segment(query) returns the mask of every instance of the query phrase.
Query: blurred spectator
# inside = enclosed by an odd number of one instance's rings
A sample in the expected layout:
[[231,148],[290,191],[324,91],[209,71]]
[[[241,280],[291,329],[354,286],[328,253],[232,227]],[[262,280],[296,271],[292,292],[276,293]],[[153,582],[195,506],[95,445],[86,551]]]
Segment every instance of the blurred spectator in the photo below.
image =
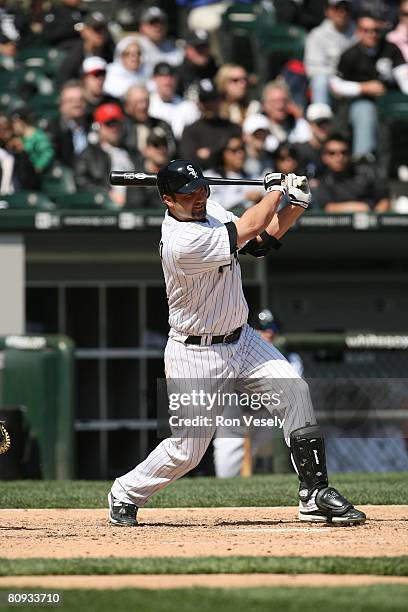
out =
[[338,68],[338,76],[331,78],[331,86],[334,94],[350,100],[349,118],[353,132],[353,154],[358,157],[376,153],[378,121],[375,99],[392,89],[400,88],[403,93],[408,93],[408,66],[405,62],[399,49],[393,44],[381,38],[380,20],[369,15],[362,15],[357,22],[357,32],[358,42],[345,52],[341,56]]
[[387,34],[386,39],[390,42],[396,45],[400,50],[404,59],[408,64],[408,0],[401,0],[399,7],[399,21],[395,29]]
[[[240,179],[249,178],[244,171],[245,159],[245,147],[242,138],[233,136],[221,148],[217,157],[214,170],[208,172],[209,175],[218,177]],[[249,207],[262,199],[264,192],[259,186],[233,185],[227,187],[222,186],[211,186],[211,197],[219,202],[224,208],[228,210],[237,206]]]
[[259,114],[248,116],[243,125],[243,135],[246,151],[246,159],[244,167],[245,172],[250,176],[257,177],[262,177],[267,172],[271,172],[273,168],[273,162],[271,154],[266,151],[265,147],[266,139],[269,133],[269,121],[266,116]]
[[385,180],[379,180],[378,170],[375,165],[359,166],[351,162],[350,148],[348,140],[339,134],[332,134],[323,146],[322,157],[324,168],[317,187],[313,192],[314,202],[328,213],[344,213],[363,212],[372,210],[378,212],[386,212],[389,208],[389,189]]
[[237,64],[224,64],[218,71],[215,78],[215,83],[222,100],[220,113],[222,117],[226,118],[242,126],[245,118],[260,111],[260,103],[255,100],[250,101],[248,74],[244,67]]
[[75,158],[84,151],[88,143],[87,136],[89,127],[86,120],[86,104],[82,87],[79,81],[72,80],[66,82],[61,90],[59,100],[59,117],[50,123],[48,131],[55,150],[56,159],[66,166],[74,167]]
[[305,173],[309,178],[317,176],[321,168],[321,150],[329,135],[332,130],[333,122],[333,113],[329,105],[318,103],[313,103],[307,108],[306,117],[309,123],[311,131],[311,137],[308,142],[295,144],[295,148],[298,156],[300,166]]
[[12,71],[16,69],[16,63],[15,59],[17,52],[17,42],[8,37],[7,35],[0,33],[0,71],[3,70]]
[[326,19],[309,33],[306,39],[304,60],[306,72],[310,82],[312,101],[318,103],[330,104],[330,95],[329,86],[330,78],[336,74],[337,66],[341,54],[355,42],[355,26],[351,19],[351,0],[328,0],[328,5],[326,9]]
[[176,146],[174,136],[170,126],[167,122],[149,115],[150,95],[145,86],[136,85],[129,88],[125,97],[125,107],[126,117],[123,128],[122,142],[127,149],[133,150],[141,152],[145,149],[147,138],[152,129],[158,127],[163,129],[167,138],[167,146],[170,156],[174,156],[176,150]]
[[200,164],[203,169],[207,169],[213,166],[215,161],[214,156],[218,151],[220,142],[225,142],[229,137],[236,136],[241,136],[241,130],[239,126],[228,119],[222,118],[219,113],[220,107],[220,97],[212,82],[208,79],[204,79],[199,83],[198,99],[198,103],[201,113],[201,117],[191,125],[186,127],[183,133],[180,143],[180,153],[183,158],[193,160]]
[[186,126],[191,124],[199,118],[199,111],[197,105],[191,101],[183,99],[176,95],[177,81],[175,68],[164,62],[160,62],[155,66],[153,74],[153,79],[156,89],[151,95],[149,113],[152,116],[165,121],[170,125],[177,141],[181,138],[183,131]]
[[274,171],[282,173],[287,174],[291,173],[300,174],[301,172],[299,168],[299,157],[295,146],[288,143],[281,143],[273,154]]
[[107,63],[103,58],[96,56],[85,58],[82,65],[81,72],[81,79],[82,91],[86,106],[85,114],[87,127],[89,128],[93,121],[93,116],[97,107],[104,103],[113,102],[118,102],[117,98],[104,93],[104,86],[106,75]]
[[[94,119],[98,127],[99,142],[89,144],[83,152],[75,161],[76,179],[78,187],[85,189],[108,188],[109,173],[113,170],[117,170],[133,172],[140,162],[137,154],[128,151],[120,146],[124,116],[121,106],[112,103],[99,106],[95,111]],[[112,186],[109,191],[110,198],[119,206],[124,206],[126,199],[126,187],[118,186]]]
[[317,27],[324,19],[325,11],[327,0],[294,0],[298,7],[296,22],[307,30]]
[[291,102],[288,88],[285,84],[278,81],[273,81],[266,84],[263,90],[262,99],[264,112],[268,118],[271,133],[268,137],[266,143],[267,150],[273,152],[277,148],[279,144],[288,141],[292,143],[307,142],[311,137],[311,130],[309,124],[300,114],[297,109]]
[[13,176],[14,160],[13,156],[0,146],[0,195],[2,196],[11,194],[14,190],[13,185]]
[[153,6],[143,11],[140,17],[140,22],[139,31],[141,35],[140,40],[146,72],[148,76],[152,75],[154,67],[161,62],[165,62],[173,66],[179,66],[183,61],[184,54],[182,50],[176,46],[171,40],[167,38],[167,16],[159,7]]
[[133,36],[127,36],[120,40],[115,49],[114,62],[108,65],[106,79],[104,85],[104,91],[110,95],[119,98],[123,98],[128,90],[131,86],[145,83],[147,78],[146,72],[141,60],[141,48],[137,37]]
[[27,0],[23,5],[25,10],[19,11],[13,8],[13,12],[15,15],[15,23],[19,33],[19,48],[33,45],[44,44],[43,36],[43,32],[45,12],[48,8],[49,4],[48,0]]
[[217,71],[217,65],[214,58],[211,53],[209,45],[208,33],[204,30],[197,30],[188,34],[186,39],[185,54],[184,60],[182,64],[178,69],[178,94],[189,99],[197,101],[199,82],[204,79],[213,79]]
[[382,29],[390,30],[396,22],[398,17],[398,6],[399,0],[352,0],[353,8],[353,14],[356,18],[363,14],[370,14],[379,18]]
[[16,17],[16,13],[14,9],[6,5],[8,4],[7,0],[0,0],[0,34],[4,35],[8,40],[18,41],[20,37],[19,26]]
[[[273,155],[273,163],[274,171],[286,174],[292,173],[299,174],[303,174],[303,170],[299,164],[299,157],[295,146],[288,143],[281,143],[275,151]],[[284,193],[279,204],[278,210],[280,210],[289,204],[289,197]]]
[[78,30],[75,26],[83,21],[86,12],[80,6],[82,0],[62,0],[62,2],[53,7],[50,11],[45,14],[43,21],[44,24],[43,31],[44,38],[48,44],[55,46],[68,52],[73,45],[79,38],[79,34]]
[[[143,150],[143,162],[138,166],[136,166],[136,171],[141,172],[157,174],[160,169],[170,161],[167,136],[165,131],[162,127],[158,126],[151,130],[146,140],[146,144]],[[156,188],[152,189],[146,188],[136,188],[127,190],[126,208],[159,208],[163,209],[163,203]]]
[[79,78],[82,64],[86,57],[98,56],[103,58],[108,63],[112,62],[113,58],[114,44],[109,33],[106,20],[103,14],[99,12],[92,12],[86,16],[82,23],[76,24],[80,34],[80,39],[73,44],[69,54],[64,61],[60,70],[59,79],[61,84],[70,79]]
[[176,0],[177,4],[190,9],[188,16],[188,25],[191,30],[202,28],[212,32],[218,30],[221,25],[222,16],[225,11],[233,2],[229,0]]
[[27,154],[36,171],[39,175],[49,168],[54,158],[54,149],[47,134],[41,129],[34,125],[34,119],[32,113],[27,109],[22,109],[13,113],[11,117],[14,135],[14,148],[24,150]]
[[[27,153],[22,146],[21,140],[15,138],[10,118],[5,113],[0,113],[0,147],[2,151],[2,165],[1,192],[3,196],[12,193],[17,189],[32,190],[37,190],[40,186],[40,176],[35,170]],[[12,161],[6,155],[11,155]]]

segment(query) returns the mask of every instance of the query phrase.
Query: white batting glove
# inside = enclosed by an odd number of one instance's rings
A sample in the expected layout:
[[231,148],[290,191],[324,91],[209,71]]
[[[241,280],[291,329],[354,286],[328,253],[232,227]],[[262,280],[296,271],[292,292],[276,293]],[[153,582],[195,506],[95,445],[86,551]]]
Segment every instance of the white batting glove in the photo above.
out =
[[278,191],[285,195],[287,189],[287,178],[285,174],[281,173],[267,173],[264,177],[264,188],[266,192]]
[[290,204],[300,206],[307,209],[310,204],[312,197],[307,177],[305,176],[298,176],[292,173],[287,175],[287,183],[288,193]]

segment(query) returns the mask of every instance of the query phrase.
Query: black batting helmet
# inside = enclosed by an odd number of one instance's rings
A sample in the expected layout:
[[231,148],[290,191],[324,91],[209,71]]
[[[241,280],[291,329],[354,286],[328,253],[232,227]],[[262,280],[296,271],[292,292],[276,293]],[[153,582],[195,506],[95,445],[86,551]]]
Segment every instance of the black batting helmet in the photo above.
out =
[[157,177],[157,187],[161,198],[164,194],[172,196],[175,193],[191,193],[202,186],[206,186],[207,190],[207,195],[209,195],[208,181],[204,177],[201,168],[195,163],[189,160],[177,159],[172,161],[158,172]]

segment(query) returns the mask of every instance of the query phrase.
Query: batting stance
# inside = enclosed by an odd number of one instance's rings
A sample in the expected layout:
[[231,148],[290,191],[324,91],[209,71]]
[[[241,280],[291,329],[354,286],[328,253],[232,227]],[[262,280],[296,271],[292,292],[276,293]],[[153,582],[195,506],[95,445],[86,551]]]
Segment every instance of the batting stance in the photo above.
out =
[[[248,388],[251,392],[273,388],[277,383],[283,394],[284,436],[290,447],[293,464],[299,477],[299,520],[347,524],[364,522],[366,517],[328,483],[323,439],[316,424],[308,386],[291,365],[274,346],[264,341],[247,322],[248,308],[243,292],[238,253],[260,257],[281,246],[280,240],[309,205],[311,197],[306,177],[276,173],[266,174],[264,181],[265,195],[262,200],[238,218],[211,199],[208,183],[197,165],[187,160],[174,160],[158,172],[157,184],[160,195],[167,209],[163,223],[160,250],[168,300],[170,333],[165,352],[165,374],[173,390],[179,380],[183,390],[186,379],[202,381],[204,385],[216,388],[226,380]],[[194,434],[181,426],[172,427],[172,436],[162,441],[145,460],[128,473],[116,479],[109,495],[109,521],[117,526],[135,526],[138,507],[143,507],[153,494],[187,473],[199,463],[216,429],[216,419]],[[179,408],[178,417],[203,417],[208,415],[207,407],[190,404]],[[289,204],[277,212],[283,194],[288,194]]]

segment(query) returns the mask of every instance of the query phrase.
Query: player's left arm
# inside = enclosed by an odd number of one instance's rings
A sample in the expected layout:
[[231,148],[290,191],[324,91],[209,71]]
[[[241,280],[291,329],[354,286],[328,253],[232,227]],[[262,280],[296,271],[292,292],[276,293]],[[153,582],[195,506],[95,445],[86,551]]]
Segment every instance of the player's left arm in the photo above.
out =
[[278,250],[282,244],[280,240],[294,224],[299,217],[303,214],[308,207],[311,201],[311,194],[309,184],[306,176],[298,176],[294,174],[287,174],[289,204],[279,211],[272,219],[270,223],[262,233],[243,247],[239,252],[242,254],[248,253],[256,257],[263,257],[272,249]]

